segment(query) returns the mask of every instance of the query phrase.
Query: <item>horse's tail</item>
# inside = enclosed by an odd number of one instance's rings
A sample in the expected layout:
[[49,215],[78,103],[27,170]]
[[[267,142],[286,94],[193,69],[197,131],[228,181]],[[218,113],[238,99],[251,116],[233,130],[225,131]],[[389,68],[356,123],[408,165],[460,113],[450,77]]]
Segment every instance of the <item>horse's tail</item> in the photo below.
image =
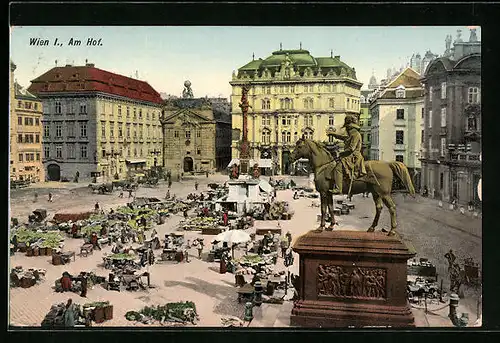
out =
[[394,173],[398,176],[408,191],[409,191],[410,195],[414,196],[415,194],[415,189],[408,170],[405,164],[401,162],[395,161],[394,162],[390,162],[389,165]]

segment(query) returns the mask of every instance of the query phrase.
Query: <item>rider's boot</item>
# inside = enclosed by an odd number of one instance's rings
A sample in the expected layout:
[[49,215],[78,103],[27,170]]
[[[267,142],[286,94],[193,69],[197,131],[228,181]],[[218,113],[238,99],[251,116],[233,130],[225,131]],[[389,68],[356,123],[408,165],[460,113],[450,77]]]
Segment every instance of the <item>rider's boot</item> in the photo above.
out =
[[343,176],[341,168],[336,168],[334,171],[333,175],[334,177],[334,185],[333,189],[329,190],[330,193],[335,194],[342,194],[342,190]]

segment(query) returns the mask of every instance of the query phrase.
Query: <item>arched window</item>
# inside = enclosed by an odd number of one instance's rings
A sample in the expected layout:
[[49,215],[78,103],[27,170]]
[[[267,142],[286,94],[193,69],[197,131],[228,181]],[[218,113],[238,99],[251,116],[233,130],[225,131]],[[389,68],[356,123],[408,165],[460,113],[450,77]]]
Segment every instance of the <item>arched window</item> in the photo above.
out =
[[280,99],[280,109],[284,109],[284,99]]
[[262,100],[261,103],[262,101],[262,109],[266,109],[266,100]]
[[329,126],[334,126],[334,117],[335,116],[331,115],[329,117]]
[[309,108],[312,109],[314,108],[313,104],[313,100],[311,97],[309,100]]
[[401,85],[397,87],[395,92],[396,98],[405,98],[406,96],[406,94],[405,87]]
[[267,144],[271,143],[270,142],[270,132],[267,130],[266,130],[262,132],[262,143]]
[[468,118],[467,125],[467,129],[470,131],[476,131],[477,127],[477,121],[475,117],[471,116],[469,117]]
[[480,103],[480,95],[479,88],[477,87],[469,87],[468,90],[468,103]]
[[333,98],[330,98],[329,101],[329,106],[330,108],[334,108],[335,103]]
[[298,132],[295,132],[294,135],[294,142],[297,142],[298,140]]
[[271,107],[271,102],[268,98],[266,101],[266,109],[270,109]]
[[309,104],[308,99],[304,99],[304,108],[306,109],[310,108],[308,106]]
[[286,142],[289,143],[291,142],[291,134],[290,132],[286,132]]
[[286,133],[284,130],[282,133],[282,142],[285,142],[286,140]]
[[309,130],[306,130],[304,133],[304,138],[307,139],[313,139],[313,132]]

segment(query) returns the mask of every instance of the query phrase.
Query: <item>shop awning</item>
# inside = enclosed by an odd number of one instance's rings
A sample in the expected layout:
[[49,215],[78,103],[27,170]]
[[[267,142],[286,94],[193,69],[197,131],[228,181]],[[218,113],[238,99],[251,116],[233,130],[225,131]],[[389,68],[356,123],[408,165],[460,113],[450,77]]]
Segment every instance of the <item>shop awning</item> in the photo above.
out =
[[126,162],[132,164],[146,163],[146,160],[144,159],[126,159]]
[[262,179],[261,179],[259,183],[259,185],[260,189],[267,193],[272,193],[274,189],[266,180]]
[[272,168],[272,160],[270,159],[261,159],[257,161],[257,162],[260,168]]

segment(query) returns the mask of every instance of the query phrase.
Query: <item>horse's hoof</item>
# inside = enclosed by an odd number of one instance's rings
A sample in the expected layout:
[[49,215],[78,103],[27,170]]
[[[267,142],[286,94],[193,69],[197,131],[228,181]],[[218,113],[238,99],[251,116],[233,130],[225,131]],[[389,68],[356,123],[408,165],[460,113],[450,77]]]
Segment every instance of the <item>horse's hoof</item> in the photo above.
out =
[[318,233],[319,233],[323,232],[324,228],[325,227],[321,226],[320,227],[313,231],[313,232]]
[[384,229],[381,229],[382,232],[387,233],[388,231],[387,230],[383,228]]
[[395,236],[396,234],[395,230],[390,230],[387,235],[388,236]]
[[371,227],[366,231],[369,232],[375,232],[375,228]]

